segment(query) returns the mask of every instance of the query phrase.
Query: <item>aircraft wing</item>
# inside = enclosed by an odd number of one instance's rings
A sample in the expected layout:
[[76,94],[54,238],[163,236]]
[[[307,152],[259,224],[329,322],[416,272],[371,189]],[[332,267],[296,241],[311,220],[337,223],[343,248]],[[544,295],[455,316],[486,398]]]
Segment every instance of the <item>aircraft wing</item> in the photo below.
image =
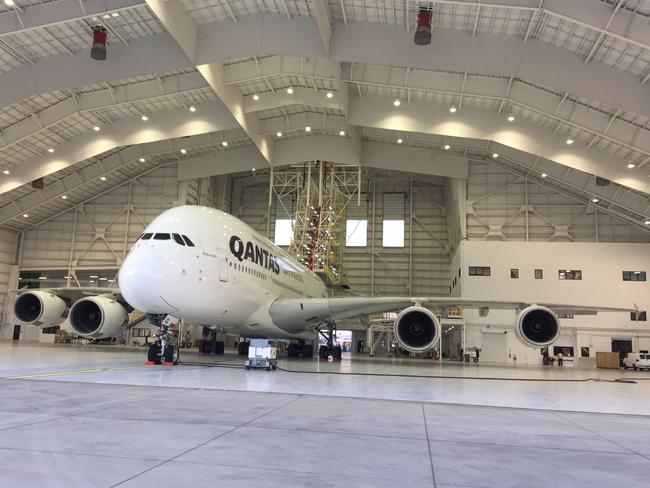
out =
[[60,297],[67,301],[74,302],[86,296],[108,295],[112,295],[121,300],[120,290],[118,288],[98,287],[54,287],[52,288],[22,288],[14,291],[18,296],[24,293],[37,291],[48,292]]
[[328,319],[335,320],[357,317],[362,315],[394,311],[414,305],[419,305],[427,307],[454,307],[474,309],[483,309],[487,312],[491,309],[518,310],[534,304],[546,307],[559,314],[563,313],[579,315],[589,315],[601,312],[639,312],[634,308],[625,308],[594,306],[579,306],[568,304],[553,304],[517,301],[479,300],[469,298],[453,297],[341,297],[337,298],[301,298],[279,299],[270,305],[269,312],[274,322],[289,332],[304,330],[306,324],[316,324]]

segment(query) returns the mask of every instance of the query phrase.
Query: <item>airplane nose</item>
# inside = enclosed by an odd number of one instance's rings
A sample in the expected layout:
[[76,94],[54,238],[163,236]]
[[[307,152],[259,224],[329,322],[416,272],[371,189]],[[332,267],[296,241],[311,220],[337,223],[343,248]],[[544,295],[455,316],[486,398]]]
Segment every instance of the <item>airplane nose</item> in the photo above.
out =
[[119,270],[118,281],[121,294],[128,304],[143,312],[160,314],[173,312],[173,308],[160,297],[169,281],[165,275],[165,267],[156,262],[143,248],[130,252]]

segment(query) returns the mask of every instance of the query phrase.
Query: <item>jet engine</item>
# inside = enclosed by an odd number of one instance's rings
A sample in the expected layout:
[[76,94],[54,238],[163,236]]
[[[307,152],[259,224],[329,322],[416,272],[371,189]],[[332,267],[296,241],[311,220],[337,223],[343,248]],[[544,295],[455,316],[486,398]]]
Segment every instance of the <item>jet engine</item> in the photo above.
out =
[[413,306],[403,310],[396,319],[394,325],[394,331],[396,338],[402,347],[407,350],[414,353],[421,353],[432,349],[438,339],[440,328],[438,320],[432,312],[424,307],[417,306]]
[[28,291],[17,296],[14,305],[14,314],[18,322],[25,325],[31,325],[48,327],[49,326],[58,325],[65,320],[68,309],[66,302],[62,299],[53,293],[48,291]]
[[122,327],[128,322],[128,313],[124,306],[110,296],[95,296],[81,299],[74,303],[70,311],[69,321],[74,332],[83,337],[98,339],[117,336],[121,331]]
[[553,343],[558,337],[560,333],[560,322],[556,314],[551,310],[545,307],[532,305],[519,312],[517,316],[514,328],[515,335],[520,342],[531,347],[544,347]]

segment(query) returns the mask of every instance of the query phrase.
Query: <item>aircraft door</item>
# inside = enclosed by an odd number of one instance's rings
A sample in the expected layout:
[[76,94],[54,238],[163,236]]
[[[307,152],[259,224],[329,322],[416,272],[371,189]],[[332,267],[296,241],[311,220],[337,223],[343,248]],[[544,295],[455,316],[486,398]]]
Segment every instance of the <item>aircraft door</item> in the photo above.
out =
[[230,266],[225,254],[222,250],[218,255],[219,265],[219,280],[222,282],[228,282],[229,266]]

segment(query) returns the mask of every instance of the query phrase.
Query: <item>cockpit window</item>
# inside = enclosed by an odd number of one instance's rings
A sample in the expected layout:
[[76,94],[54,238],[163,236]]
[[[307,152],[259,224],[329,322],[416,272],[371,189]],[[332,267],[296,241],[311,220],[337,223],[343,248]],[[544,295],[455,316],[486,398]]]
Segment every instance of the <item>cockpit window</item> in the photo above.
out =
[[149,240],[154,235],[151,233],[144,233],[140,238],[140,240]]
[[174,233],[172,236],[175,242],[182,246],[185,246],[185,244],[183,240],[179,234]]
[[154,240],[168,240],[171,238],[169,233],[156,233],[153,237]]
[[182,236],[184,240],[187,245],[187,246],[191,247],[195,247],[194,243],[186,236],[184,235]]

